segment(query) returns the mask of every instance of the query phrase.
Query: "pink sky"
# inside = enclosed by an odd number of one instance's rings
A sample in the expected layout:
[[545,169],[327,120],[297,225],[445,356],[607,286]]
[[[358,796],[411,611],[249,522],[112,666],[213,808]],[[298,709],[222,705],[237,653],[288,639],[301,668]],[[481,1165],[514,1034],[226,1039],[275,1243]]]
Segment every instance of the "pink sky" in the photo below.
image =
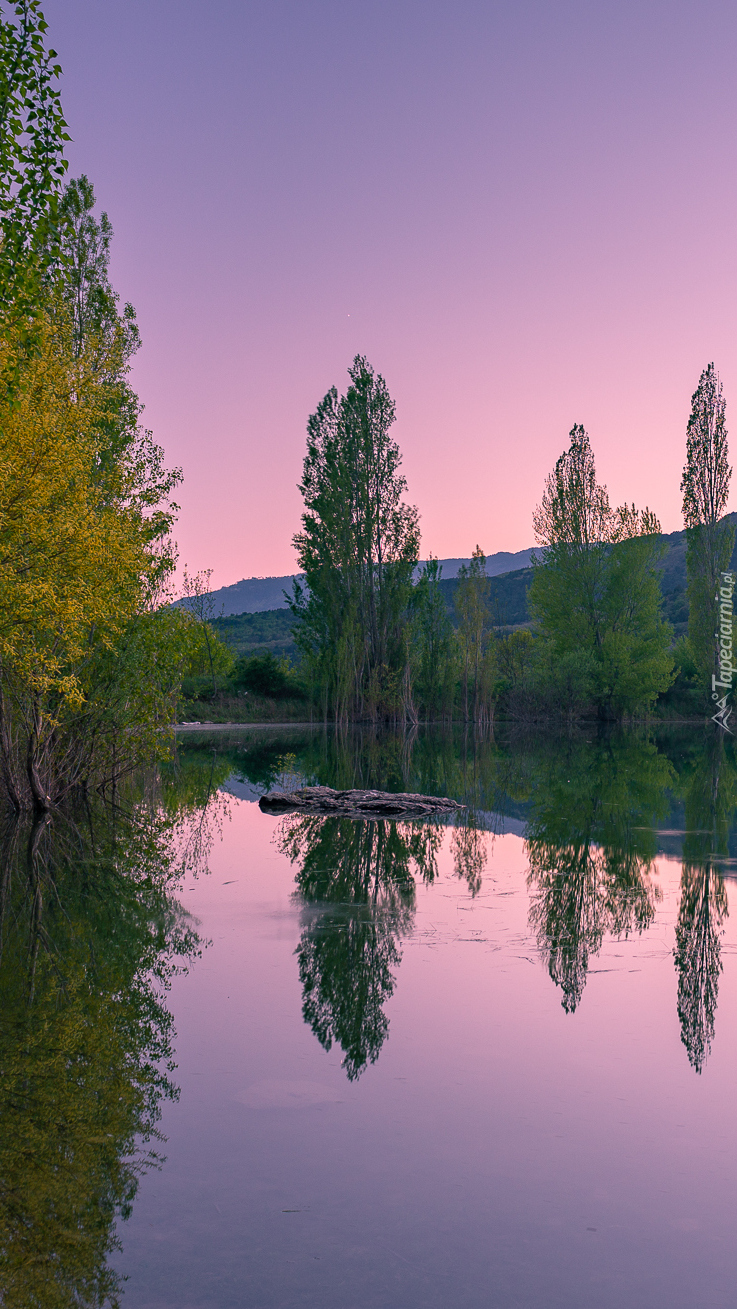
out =
[[423,551],[449,557],[532,545],[531,512],[573,422],[585,424],[612,498],[651,506],[667,532],[681,527],[679,486],[690,397],[702,368],[713,359],[725,384],[728,426],[737,395],[736,9],[726,3],[443,0],[257,0],[210,0],[130,0],[123,6],[84,0],[47,0],[51,39],[62,59],[72,175],[87,171],[115,227],[113,277],[121,296],[137,305],[143,340],[133,376],[155,435],[185,476],[177,534],[183,563],[214,569],[213,585],[293,570],[306,418],[332,383],[343,389],[352,356],[362,352],[386,378],[394,398],[410,498],[422,511]]

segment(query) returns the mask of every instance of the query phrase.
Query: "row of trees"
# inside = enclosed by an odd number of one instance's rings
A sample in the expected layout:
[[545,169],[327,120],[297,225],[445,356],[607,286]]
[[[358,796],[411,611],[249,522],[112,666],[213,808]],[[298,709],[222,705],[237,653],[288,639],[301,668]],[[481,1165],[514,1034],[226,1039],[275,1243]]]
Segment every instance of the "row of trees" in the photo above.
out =
[[417,508],[406,504],[399,448],[389,433],[396,413],[384,380],[359,356],[349,371],[351,385],[341,398],[333,387],[308,422],[307,454],[300,488],[305,502],[301,531],[293,538],[304,580],[295,584],[291,605],[296,621],[296,639],[309,680],[326,720],[387,718],[407,722],[460,716],[480,723],[492,721],[497,706],[525,716],[594,714],[606,720],[647,713],[672,684],[679,669],[690,671],[706,693],[718,664],[716,591],[720,572],[729,566],[735,531],[724,514],[730,475],[721,385],[711,364],[703,374],[693,398],[682,487],[688,539],[689,637],[674,650],[672,628],[663,620],[660,571],[664,548],[657,516],[632,504],[611,507],[606,487],[599,483],[588,433],[578,424],[548,479],[533,521],[537,545],[529,603],[532,629],[503,634],[492,621],[484,555],[479,546],[457,580],[454,625],[441,589],[441,568],[434,558],[417,575],[420,543]]
[[396,412],[385,382],[360,355],[349,370],[350,386],[343,397],[332,387],[308,423],[307,452],[300,489],[305,502],[301,531],[293,538],[304,580],[295,582],[291,605],[296,621],[295,638],[311,688],[325,718],[340,720],[388,718],[416,724],[420,717],[449,718],[458,713],[481,722],[492,719],[499,681],[504,676],[505,654],[492,633],[485,555],[477,545],[469,565],[461,569],[456,593],[457,629],[453,625],[440,585],[442,574],[437,559],[431,558],[415,581],[420,543],[418,510],[402,500],[406,490],[398,445],[389,434]]

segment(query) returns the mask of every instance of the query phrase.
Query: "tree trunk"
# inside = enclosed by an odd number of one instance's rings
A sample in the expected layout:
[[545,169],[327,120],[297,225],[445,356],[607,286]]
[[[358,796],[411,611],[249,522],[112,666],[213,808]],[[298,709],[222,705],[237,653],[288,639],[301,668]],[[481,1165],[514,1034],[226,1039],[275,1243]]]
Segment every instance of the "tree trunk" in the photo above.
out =
[[28,743],[26,766],[27,777],[35,810],[40,813],[48,812],[51,807],[51,800],[39,774],[39,747],[40,729],[39,712],[37,704],[33,712],[33,725]]

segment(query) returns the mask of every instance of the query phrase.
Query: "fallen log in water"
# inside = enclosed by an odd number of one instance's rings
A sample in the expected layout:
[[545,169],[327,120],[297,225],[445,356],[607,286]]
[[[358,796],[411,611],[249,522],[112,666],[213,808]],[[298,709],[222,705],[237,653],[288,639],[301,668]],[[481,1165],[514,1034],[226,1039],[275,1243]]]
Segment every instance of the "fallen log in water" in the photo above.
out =
[[460,803],[448,798],[406,793],[389,793],[372,790],[355,790],[337,791],[327,787],[316,786],[290,792],[272,792],[261,797],[259,802],[261,811],[275,813],[300,812],[357,818],[413,818],[441,814],[448,814],[466,807]]

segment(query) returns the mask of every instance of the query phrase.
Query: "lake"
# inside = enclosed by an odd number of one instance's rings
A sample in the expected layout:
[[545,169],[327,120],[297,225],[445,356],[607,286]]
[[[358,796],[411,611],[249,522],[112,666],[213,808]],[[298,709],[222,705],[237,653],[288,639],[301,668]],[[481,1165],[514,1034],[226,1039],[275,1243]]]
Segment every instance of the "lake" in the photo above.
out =
[[[4,839],[0,1104],[6,1125],[1,1152],[2,1303],[22,1309],[120,1301],[128,1309],[558,1309],[725,1309],[735,1303],[737,1180],[737,913],[730,914],[737,870],[737,763],[731,739],[709,730],[559,736],[422,732],[415,737],[272,728],[181,736],[173,765],[138,783],[110,810],[81,813],[31,832],[8,826]],[[452,823],[401,823],[262,814],[257,803],[264,791],[308,783],[450,794],[468,805]]]

